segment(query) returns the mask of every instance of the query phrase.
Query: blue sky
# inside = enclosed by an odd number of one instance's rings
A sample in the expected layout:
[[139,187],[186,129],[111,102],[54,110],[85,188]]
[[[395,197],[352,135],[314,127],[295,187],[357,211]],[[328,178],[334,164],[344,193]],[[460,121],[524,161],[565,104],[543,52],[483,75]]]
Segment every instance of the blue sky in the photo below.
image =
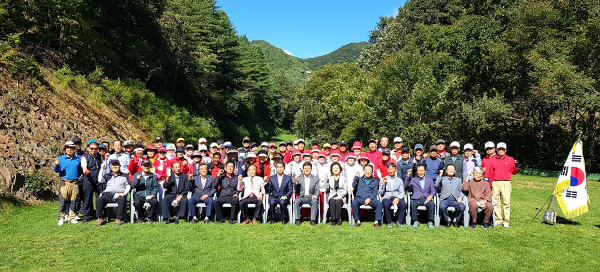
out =
[[246,35],[249,40],[264,40],[300,58],[306,58],[315,57],[329,53],[348,43],[354,42],[367,41],[370,29],[375,27],[381,16],[397,15],[398,7],[403,5],[407,0],[400,0],[358,1],[354,0],[338,1],[316,1],[312,0],[300,1],[290,1],[282,0],[278,1],[266,0],[257,1],[239,0],[218,0],[217,5],[227,13],[239,35]]

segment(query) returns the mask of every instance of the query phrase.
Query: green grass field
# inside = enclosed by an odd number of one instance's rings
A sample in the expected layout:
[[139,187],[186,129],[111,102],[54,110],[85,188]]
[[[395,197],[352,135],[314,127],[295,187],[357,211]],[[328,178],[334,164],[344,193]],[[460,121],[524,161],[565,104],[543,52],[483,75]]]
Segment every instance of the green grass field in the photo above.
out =
[[94,223],[57,226],[56,214],[59,204],[55,202],[37,206],[20,205],[2,200],[0,216],[0,270],[135,270],[139,271],[162,270],[300,271],[339,270],[368,271],[395,270],[446,270],[466,271],[507,270],[548,270],[595,271],[600,270],[599,246],[600,242],[600,220],[598,216],[599,182],[593,181],[587,184],[592,204],[589,213],[577,218],[570,224],[560,224],[556,227],[531,220],[553,189],[556,179],[517,175],[513,183],[511,229],[461,229],[440,227],[432,230],[423,225],[419,228],[376,228],[365,221],[361,227],[320,225],[313,227],[306,223],[299,226],[266,225],[248,226],[210,223],[167,225],[161,224],[125,224],[117,227],[113,223],[97,228]]

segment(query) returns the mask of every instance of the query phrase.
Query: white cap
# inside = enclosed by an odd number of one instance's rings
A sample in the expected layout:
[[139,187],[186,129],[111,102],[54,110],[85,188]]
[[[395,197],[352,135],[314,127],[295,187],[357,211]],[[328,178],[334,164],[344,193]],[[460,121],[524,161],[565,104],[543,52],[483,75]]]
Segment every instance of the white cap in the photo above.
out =
[[269,144],[266,142],[262,142],[261,144],[261,148],[263,146],[267,146],[268,148]]
[[472,144],[468,143],[469,144],[465,144],[464,149],[465,150],[472,150],[474,149]]
[[395,137],[393,142],[395,143],[398,142],[403,142],[402,138],[400,137]]
[[176,146],[174,144],[170,143],[168,144],[166,149],[169,150],[176,150]]
[[489,148],[494,148],[495,146],[495,144],[493,142],[489,141],[485,143],[485,147],[486,149]]
[[293,144],[296,145],[299,143],[299,140],[295,140]]
[[268,157],[266,153],[259,153],[259,157]]
[[450,144],[450,148],[455,147],[461,148],[460,147],[460,143],[456,141],[454,141]]
[[199,145],[199,146],[198,150],[202,151],[203,150],[207,151],[207,146],[205,145]]
[[507,147],[506,143],[502,142],[501,142],[499,143],[498,143],[496,148],[498,149],[502,148],[507,149]]
[[134,152],[140,151],[144,151],[144,149],[139,147],[137,148],[136,149],[135,147]]
[[210,147],[213,148],[213,147],[218,148],[218,144],[213,142],[213,143],[210,144]]
[[232,143],[229,141],[225,142],[224,141],[223,145],[230,145],[231,147]]
[[200,138],[198,142],[200,143],[205,142],[206,142],[208,141],[204,138]]
[[257,158],[256,154],[253,152],[248,152],[247,156],[245,157],[250,158]]
[[298,143],[302,142],[302,143],[306,142],[301,138],[297,140]]

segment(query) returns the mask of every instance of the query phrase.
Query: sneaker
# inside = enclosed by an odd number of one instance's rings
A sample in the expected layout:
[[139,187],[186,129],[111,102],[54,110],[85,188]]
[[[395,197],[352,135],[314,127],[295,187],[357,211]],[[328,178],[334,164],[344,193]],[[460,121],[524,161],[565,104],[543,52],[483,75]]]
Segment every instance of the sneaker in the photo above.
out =
[[208,217],[207,216],[204,220],[205,225],[206,224],[210,223],[210,221]]
[[70,223],[75,224],[79,223],[75,218],[71,220]]
[[148,219],[148,223],[147,221],[148,224],[152,224],[155,222],[151,219]]
[[485,223],[484,221],[483,226],[484,229],[489,229],[490,226],[489,223]]
[[504,228],[509,228],[509,223],[508,222],[504,222],[503,225]]
[[62,218],[61,217],[58,221],[58,226],[62,226],[64,223],[64,219]]
[[472,229],[476,229],[477,227],[477,223],[476,222],[472,222],[470,225],[471,230]]
[[66,221],[70,221],[68,219],[68,215],[65,214],[64,219]]
[[198,219],[195,218],[191,220],[190,224],[194,224],[198,222]]
[[234,225],[235,223],[233,219],[229,219],[229,223],[230,225]]
[[434,224],[432,222],[428,222],[427,226],[428,224],[428,228],[433,229],[434,228]]
[[374,224],[375,227],[381,227],[381,226],[377,220]]
[[275,224],[275,220],[270,220],[269,224]]
[[405,227],[403,226],[405,225],[400,222],[396,222],[396,225],[400,227]]
[[394,227],[393,226],[393,223],[389,223],[386,225],[390,228]]
[[177,216],[174,221],[174,224],[179,224],[179,219]]
[[458,223],[459,222],[454,221],[456,222],[453,222],[454,227],[459,228],[460,227]]
[[96,226],[100,226],[105,224],[105,220],[101,218],[99,219],[98,220]]
[[412,227],[415,228],[419,227],[420,225],[421,224],[417,221],[414,222]]
[[331,226],[336,226],[337,225],[337,221],[332,221],[331,224]]
[[221,223],[225,223],[225,220],[221,218],[222,219],[220,219],[216,222]]
[[340,220],[337,221],[337,226],[342,226],[342,221]]
[[80,218],[77,214],[75,217],[76,220],[81,220],[81,216]]
[[449,219],[448,221],[446,221],[445,227],[448,228],[452,225],[452,223]]
[[354,225],[355,227],[359,227],[361,224],[362,223],[358,220],[359,221],[356,221]]
[[296,220],[295,223],[295,225],[300,226],[302,221],[300,220]]

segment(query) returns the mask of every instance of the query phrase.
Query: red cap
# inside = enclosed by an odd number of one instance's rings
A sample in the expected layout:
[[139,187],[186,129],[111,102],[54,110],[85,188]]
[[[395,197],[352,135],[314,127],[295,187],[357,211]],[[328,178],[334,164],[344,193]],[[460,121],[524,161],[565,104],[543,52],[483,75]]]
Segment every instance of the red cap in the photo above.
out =
[[367,153],[365,152],[363,152],[359,155],[361,156],[357,159],[366,159],[370,161],[370,160]]
[[318,157],[325,157],[326,159],[327,155],[325,151],[324,151],[320,151]]
[[330,158],[332,156],[338,156],[338,158],[341,158],[341,154],[339,150],[332,150],[330,154]]
[[318,147],[314,147],[311,152],[320,152],[320,149]]
[[269,147],[277,147],[277,145],[273,142],[272,141],[269,145]]
[[304,156],[312,156],[312,153],[308,150],[304,150],[303,155]]
[[348,156],[347,154],[346,159],[351,158],[352,158],[356,159],[356,155],[355,157],[354,153],[348,153]]
[[157,150],[160,152],[167,152],[166,147],[162,146],[164,147],[161,147]]
[[153,145],[149,145],[145,148],[148,150],[156,150],[156,147]]
[[357,141],[355,142],[354,143],[352,147],[352,149],[357,149],[357,148],[362,150],[363,148],[361,143]]
[[292,156],[298,155],[302,155],[302,152],[298,149],[294,149],[292,152]]

